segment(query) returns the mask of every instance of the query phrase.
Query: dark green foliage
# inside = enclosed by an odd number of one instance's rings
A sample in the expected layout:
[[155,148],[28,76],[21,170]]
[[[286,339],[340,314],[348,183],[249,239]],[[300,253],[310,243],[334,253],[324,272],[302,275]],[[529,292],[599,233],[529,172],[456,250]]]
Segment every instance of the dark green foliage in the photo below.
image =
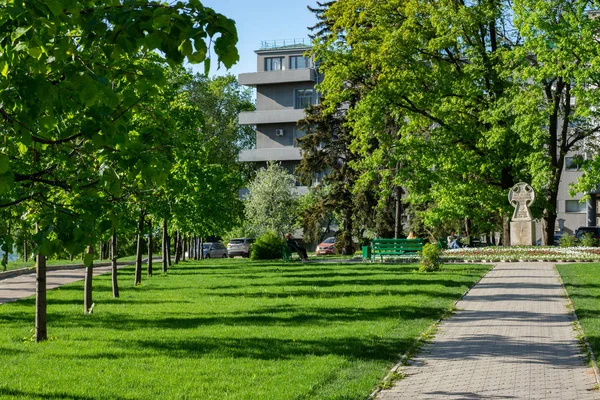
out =
[[594,247],[598,245],[598,240],[594,238],[593,233],[589,232],[582,235],[579,241],[580,245],[586,247]]
[[257,260],[282,259],[282,248],[287,245],[284,240],[273,232],[267,232],[259,237],[253,245],[252,247],[251,260]]
[[576,240],[575,236],[566,233],[560,237],[558,241],[560,247],[574,247],[576,244]]
[[438,271],[442,264],[440,258],[441,250],[437,244],[428,243],[424,245],[421,255],[421,262],[420,266],[419,271],[424,272],[429,272]]

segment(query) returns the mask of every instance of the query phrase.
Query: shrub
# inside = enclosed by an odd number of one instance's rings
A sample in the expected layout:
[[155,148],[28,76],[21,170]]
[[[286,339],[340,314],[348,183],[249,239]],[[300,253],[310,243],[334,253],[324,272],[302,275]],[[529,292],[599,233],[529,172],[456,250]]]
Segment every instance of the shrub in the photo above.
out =
[[580,239],[580,244],[585,247],[594,247],[598,245],[598,241],[594,238],[592,233],[590,232],[586,232],[588,233],[583,234]]
[[575,236],[566,233],[560,237],[558,241],[560,247],[574,247],[576,244],[576,240]]
[[266,232],[258,238],[252,247],[251,259],[254,260],[278,259],[282,258],[282,250],[284,245],[286,244],[284,240],[273,232]]
[[425,244],[421,253],[421,263],[419,271],[424,272],[430,272],[439,270],[442,264],[440,258],[441,254],[441,250],[437,244],[427,243],[429,244]]

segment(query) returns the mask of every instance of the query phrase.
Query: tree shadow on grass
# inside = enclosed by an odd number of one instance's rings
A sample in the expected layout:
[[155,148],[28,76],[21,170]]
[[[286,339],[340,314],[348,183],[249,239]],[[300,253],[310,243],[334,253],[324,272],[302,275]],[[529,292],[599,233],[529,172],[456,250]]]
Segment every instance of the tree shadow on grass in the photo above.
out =
[[234,314],[198,316],[191,313],[187,315],[181,313],[177,316],[150,319],[142,318],[136,318],[129,314],[122,314],[110,313],[93,315],[93,318],[83,315],[76,317],[68,313],[56,314],[52,316],[54,327],[77,326],[95,328],[101,327],[107,329],[122,331],[127,331],[135,329],[151,329],[194,330],[205,327],[213,326],[250,327],[263,327],[267,326],[280,327],[322,327],[331,325],[336,322],[365,322],[392,319],[408,323],[412,320],[427,318],[435,319],[442,315],[445,309],[436,307],[385,307],[374,309],[362,309],[351,307],[325,308],[266,307],[254,312],[250,312],[243,315]]
[[98,397],[94,396],[88,396],[76,395],[63,392],[40,392],[19,390],[6,387],[0,387],[0,396],[3,398],[23,398],[46,399],[79,400],[126,400],[126,398],[112,395],[110,396],[102,396]]
[[310,340],[266,338],[227,338],[199,337],[194,339],[178,340],[125,340],[115,341],[111,346],[115,348],[132,349],[142,349],[140,356],[144,356],[144,350],[174,358],[198,358],[206,355],[239,358],[248,358],[264,360],[286,360],[308,356],[322,356],[335,355],[350,359],[370,360],[392,362],[397,360],[413,343],[413,339],[383,339],[374,337],[360,338],[326,338]]
[[386,279],[382,278],[364,279],[341,279],[321,280],[317,279],[313,280],[308,279],[286,280],[282,280],[277,282],[266,284],[253,284],[252,287],[268,287],[272,286],[285,287],[295,286],[318,287],[328,287],[345,285],[356,286],[371,286],[375,285],[382,286],[406,286],[440,285],[448,287],[460,287],[465,286],[464,282],[448,279],[440,279],[432,278],[426,279],[416,276],[412,279],[408,276],[404,278],[396,278]]
[[418,289],[414,290],[396,290],[383,288],[379,290],[371,290],[335,291],[331,290],[325,291],[317,289],[302,289],[284,290],[275,292],[271,291],[267,292],[236,292],[214,291],[211,288],[203,289],[203,295],[233,298],[287,298],[291,296],[307,298],[325,298],[329,299],[336,298],[359,297],[396,296],[408,296],[421,295],[438,298],[443,298],[454,299],[458,298],[458,294],[454,293],[443,293],[439,291]]

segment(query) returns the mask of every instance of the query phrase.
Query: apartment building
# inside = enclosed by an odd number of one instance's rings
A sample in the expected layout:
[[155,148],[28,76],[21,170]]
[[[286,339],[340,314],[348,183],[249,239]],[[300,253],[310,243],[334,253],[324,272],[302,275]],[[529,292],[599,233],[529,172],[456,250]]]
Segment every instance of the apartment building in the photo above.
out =
[[[308,39],[292,39],[288,40],[264,41],[256,52],[257,56],[257,72],[241,73],[238,78],[240,84],[256,88],[256,110],[251,112],[242,112],[239,117],[240,124],[256,126],[256,148],[242,151],[238,159],[243,162],[252,162],[265,165],[270,161],[277,161],[292,173],[301,159],[300,149],[296,145],[295,139],[302,137],[305,133],[297,124],[305,115],[304,109],[319,100],[315,88],[319,78],[312,59],[304,54],[312,48]],[[299,194],[307,192],[307,187],[297,186]]]
[[598,214],[598,195],[600,191],[589,192],[590,200],[582,203],[580,201],[584,194],[579,193],[574,196],[569,195],[569,188],[570,184],[577,182],[582,173],[580,169],[579,161],[585,156],[576,152],[566,155],[557,198],[557,222],[555,227],[555,231],[563,232],[574,234],[576,229],[581,226],[596,226],[600,225],[600,214]]

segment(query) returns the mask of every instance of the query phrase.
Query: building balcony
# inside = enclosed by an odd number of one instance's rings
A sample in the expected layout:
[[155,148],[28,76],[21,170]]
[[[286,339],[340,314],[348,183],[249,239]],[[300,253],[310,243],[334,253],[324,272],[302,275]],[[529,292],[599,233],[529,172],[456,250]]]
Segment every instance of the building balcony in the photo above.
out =
[[314,82],[316,79],[316,74],[314,68],[303,68],[299,69],[295,69],[247,73],[243,73],[239,75],[238,80],[239,84],[249,86],[254,86],[268,84],[275,84],[301,82]]
[[298,161],[302,159],[299,147],[285,147],[252,149],[248,150],[242,150],[239,155],[239,161],[244,162],[256,162],[279,161]]
[[239,115],[239,124],[244,125],[272,124],[279,123],[293,123],[305,118],[305,109],[283,109],[281,110],[255,111],[249,112],[241,112]]

